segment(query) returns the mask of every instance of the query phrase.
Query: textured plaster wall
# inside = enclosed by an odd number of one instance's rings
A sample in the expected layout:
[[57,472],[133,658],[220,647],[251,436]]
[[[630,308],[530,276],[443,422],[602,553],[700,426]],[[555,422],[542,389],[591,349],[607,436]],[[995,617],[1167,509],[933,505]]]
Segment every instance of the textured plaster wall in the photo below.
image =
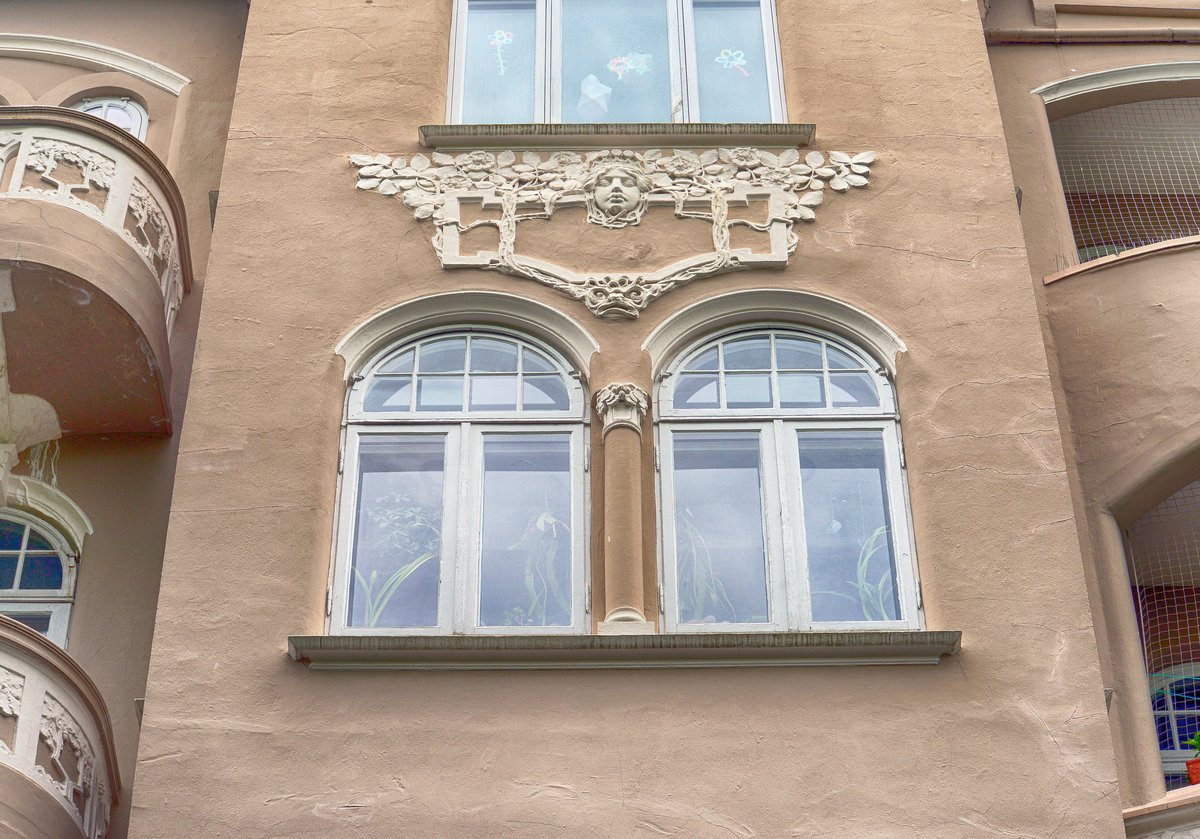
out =
[[[179,312],[171,344],[176,428],[183,416],[211,233],[209,191],[218,188],[246,12],[243,0],[156,0],[152,3],[129,0],[56,0],[52,3],[0,0],[0,30],[77,38],[116,47],[162,63],[193,80],[179,99],[118,73],[98,72],[28,60],[0,59],[0,90],[12,105],[67,105],[85,91],[126,91],[146,101],[151,121],[147,144],[169,166],[181,190],[187,209],[196,283]],[[69,650],[100,687],[113,720],[125,796],[114,817],[112,839],[125,837],[139,732],[133,699],[144,696],[178,438],[111,436],[64,440],[58,464],[59,485],[90,517],[96,531],[85,542],[70,630]],[[105,264],[93,244],[60,229],[55,245],[92,264]],[[61,346],[50,350],[62,353],[60,361],[70,361]]]
[[[1050,82],[1104,69],[1200,58],[1195,45],[1098,47],[996,47],[990,51],[1016,184],[1023,194],[1021,218],[1027,239],[1032,278],[1040,308],[1060,412],[1065,428],[1072,488],[1106,687],[1114,688],[1111,716],[1124,802],[1139,804],[1162,796],[1163,786],[1123,548],[1118,530],[1200,474],[1196,370],[1200,355],[1196,318],[1195,251],[1159,255],[1044,285],[1041,278],[1074,263],[1074,246],[1050,136],[1047,110],[1033,89]],[[1060,105],[1055,115],[1142,97],[1194,95],[1194,86],[1166,85],[1142,92],[1133,87]],[[1157,18],[1127,18],[1123,25],[1161,26]]]
[[[134,802],[133,835],[147,837],[474,836],[1122,837],[1097,659],[1048,369],[975,2],[862,0],[836,12],[815,0],[778,0],[791,118],[816,122],[823,147],[880,152],[870,190],[829,202],[785,272],[758,271],[699,281],[659,299],[637,322],[598,322],[579,305],[533,283],[480,272],[440,270],[429,242],[431,231],[398,203],[356,192],[344,156],[367,151],[415,152],[416,126],[443,120],[450,4],[436,0],[257,0],[250,15],[168,540]],[[286,634],[322,631],[343,391],[336,341],[370,314],[402,301],[453,288],[506,289],[563,309],[584,323],[601,344],[591,381],[632,380],[650,386],[649,361],[636,348],[670,312],[720,292],[773,285],[814,290],[868,310],[897,330],[910,349],[899,361],[898,384],[928,625],[965,631],[963,653],[938,667],[521,673],[314,673],[286,659]],[[653,469],[648,445],[643,460],[646,577],[654,591]],[[602,451],[595,433],[592,499],[601,499]],[[593,544],[603,523],[593,507]]]

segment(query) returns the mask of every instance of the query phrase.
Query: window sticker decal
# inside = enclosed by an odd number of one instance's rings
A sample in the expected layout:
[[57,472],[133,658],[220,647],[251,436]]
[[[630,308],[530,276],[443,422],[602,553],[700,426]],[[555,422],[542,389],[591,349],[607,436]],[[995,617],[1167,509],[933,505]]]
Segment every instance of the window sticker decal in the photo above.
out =
[[720,64],[726,69],[736,69],[742,73],[745,77],[749,78],[750,74],[744,69],[747,63],[743,50],[738,50],[722,49],[715,61]]

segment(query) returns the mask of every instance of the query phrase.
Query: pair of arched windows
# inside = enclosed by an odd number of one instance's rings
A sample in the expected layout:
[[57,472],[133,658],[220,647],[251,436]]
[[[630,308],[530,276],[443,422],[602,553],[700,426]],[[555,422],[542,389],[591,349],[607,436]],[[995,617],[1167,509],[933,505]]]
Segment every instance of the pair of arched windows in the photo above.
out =
[[[333,616],[333,631],[433,634],[587,632],[587,403],[580,375],[554,350],[516,334],[492,330],[462,330],[424,335],[379,353],[350,389]],[[833,629],[865,625],[916,626],[917,608],[893,394],[889,382],[869,356],[834,336],[785,327],[760,327],[712,337],[682,353],[664,373],[656,396],[660,486],[661,574],[665,631]]]

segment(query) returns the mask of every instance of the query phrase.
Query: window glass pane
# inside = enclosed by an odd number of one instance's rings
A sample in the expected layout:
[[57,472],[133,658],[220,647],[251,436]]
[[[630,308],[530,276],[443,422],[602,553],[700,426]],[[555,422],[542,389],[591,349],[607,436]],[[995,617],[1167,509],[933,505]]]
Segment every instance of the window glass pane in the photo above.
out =
[[17,564],[17,556],[15,555],[0,555],[0,589],[12,589],[15,585],[15,576]]
[[718,374],[682,374],[674,392],[673,406],[678,409],[685,408],[719,408]]
[[778,368],[786,370],[819,370],[823,368],[820,345],[818,341],[792,338],[778,337],[776,341],[776,352]]
[[572,534],[570,460],[570,439],[568,434],[512,435],[489,434],[484,437],[484,472],[479,616],[480,626],[569,626],[572,621]]
[[832,407],[879,407],[879,397],[872,374],[861,372],[840,373],[830,372],[830,383],[832,391]]
[[377,372],[382,373],[411,373],[413,369],[414,351],[410,349],[392,358],[382,365],[380,367]]
[[1176,728],[1178,736],[1178,749],[1190,749],[1187,743],[1200,729],[1200,715],[1186,714],[1177,714],[1175,718]]
[[26,554],[24,561],[20,585],[21,590],[57,590],[62,587],[63,577],[63,567],[61,559],[57,554]]
[[671,83],[671,62],[668,46],[666,0],[562,0],[561,114],[564,123],[611,122],[670,122],[672,118]]
[[525,373],[538,372],[557,372],[559,367],[542,354],[528,348],[523,348],[523,369]]
[[828,361],[828,365],[830,369],[855,369],[859,370],[864,369],[863,363],[857,359],[843,351],[831,345],[827,345]]
[[449,372],[459,372],[465,369],[466,338],[458,337],[432,341],[424,344],[420,348],[420,373]]
[[714,371],[718,369],[718,349],[714,347],[701,353],[688,363],[686,369],[697,371]]
[[724,344],[724,370],[771,370],[770,339],[766,337],[755,337],[729,341]]
[[468,0],[465,56],[463,56],[462,121],[466,123],[521,123],[534,121],[535,86],[537,44],[536,39],[536,5],[534,0]]
[[53,551],[54,548],[46,537],[35,529],[31,528],[29,534],[26,549],[32,551]]
[[824,378],[822,373],[780,373],[778,377],[780,394],[780,406],[784,408],[812,408],[825,406]]
[[360,439],[358,504],[349,589],[348,625],[359,627],[424,627],[437,625],[440,552],[443,510],[444,437],[414,435]]
[[557,375],[525,375],[523,381],[523,410],[569,410],[570,402],[567,389],[561,377]]
[[771,383],[770,374],[761,374],[736,373],[725,375],[726,407],[731,408],[752,408],[761,407],[766,408],[772,406]]
[[478,411],[495,411],[506,410],[511,411],[516,409],[517,389],[517,377],[504,375],[472,376],[470,383],[470,409]]
[[417,395],[417,411],[457,411],[462,409],[463,389],[463,376],[418,376]]
[[762,512],[759,437],[757,432],[703,433],[705,432],[674,433],[673,438],[678,617],[680,623],[763,623],[768,621],[766,556]]
[[1171,702],[1175,710],[1200,710],[1200,679],[1192,678],[1178,679],[1171,684]]
[[0,550],[11,550],[15,551],[21,548],[25,529],[25,525],[16,521],[6,520],[0,520]]
[[471,372],[510,372],[515,373],[517,369],[517,345],[508,341],[486,338],[473,338],[471,344]]
[[405,411],[409,410],[411,399],[411,378],[392,378],[375,378],[369,386],[363,402],[364,411],[372,412],[395,411]]
[[48,634],[50,627],[51,615],[48,613],[17,613],[0,611],[0,613],[44,635]]
[[772,118],[767,62],[764,46],[763,28],[758,0],[694,0],[694,11],[697,75],[700,103],[700,119],[706,122],[769,122]]
[[835,432],[798,432],[798,443],[804,524],[814,621],[870,621],[898,620],[899,611],[892,529],[886,494],[886,467],[882,432],[876,431]]

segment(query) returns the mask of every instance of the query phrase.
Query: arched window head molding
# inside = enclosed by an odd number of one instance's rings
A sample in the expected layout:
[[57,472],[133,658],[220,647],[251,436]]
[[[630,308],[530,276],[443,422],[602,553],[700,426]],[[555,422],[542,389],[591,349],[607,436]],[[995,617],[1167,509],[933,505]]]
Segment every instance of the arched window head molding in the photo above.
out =
[[68,548],[76,557],[81,554],[85,537],[93,532],[93,527],[87,515],[70,498],[55,487],[30,477],[10,474],[4,481],[7,507],[28,513],[48,523],[66,539]]
[[190,83],[190,79],[165,66],[131,53],[101,44],[74,39],[19,33],[0,33],[0,56],[37,60],[82,67],[95,70],[124,72],[177,96]]
[[376,354],[403,336],[444,326],[463,325],[505,327],[537,338],[564,355],[566,360],[587,379],[591,355],[600,349],[598,343],[577,321],[549,306],[512,294],[487,291],[458,291],[424,297],[396,305],[369,318],[340,340],[335,350],[345,361],[345,376],[347,380],[360,373]]
[[1076,75],[1034,88],[1031,92],[1041,97],[1054,119],[1076,112],[1128,101],[1194,95],[1194,90],[1170,90],[1173,83],[1193,82],[1200,78],[1200,61],[1176,61],[1114,68]]
[[870,353],[888,374],[895,374],[895,357],[908,349],[896,333],[872,315],[839,300],[811,292],[779,289],[755,289],[727,293],[700,301],[672,315],[655,328],[641,346],[650,355],[655,376],[659,376],[678,353],[708,334],[713,334],[726,328],[749,323],[767,323],[814,327],[843,337]]

